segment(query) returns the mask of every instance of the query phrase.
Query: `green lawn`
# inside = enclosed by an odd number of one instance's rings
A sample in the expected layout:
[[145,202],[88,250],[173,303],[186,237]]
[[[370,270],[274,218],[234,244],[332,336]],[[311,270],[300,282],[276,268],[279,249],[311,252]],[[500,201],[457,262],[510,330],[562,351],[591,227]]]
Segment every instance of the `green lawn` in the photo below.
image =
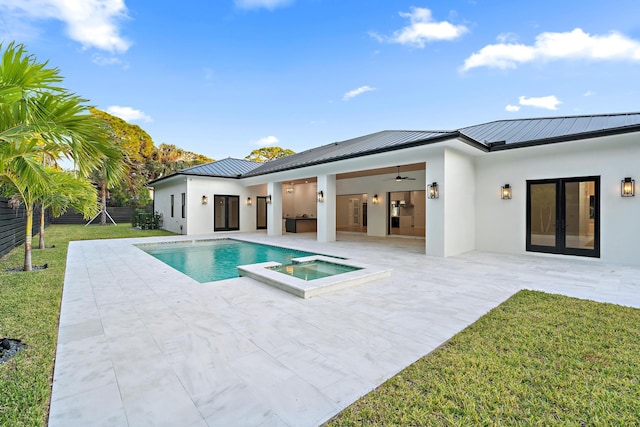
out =
[[418,361],[355,403],[329,422],[327,426],[468,426],[485,425],[524,426],[535,425],[600,426],[628,426],[640,424],[640,310],[530,291],[521,291],[480,319],[433,352]]
[[[25,350],[0,367],[0,426],[43,426],[48,412],[53,365],[55,354],[59,313],[68,242],[74,240],[103,239],[165,235],[172,234],[157,230],[132,230],[130,223],[116,226],[55,225],[47,228],[45,235],[47,247],[55,244],[55,248],[33,251],[33,266],[48,264],[49,268],[38,271],[14,273],[5,273],[6,269],[23,267],[24,247],[16,248],[0,260],[0,337],[9,337],[22,340],[26,346]],[[32,243],[37,246],[37,236]]]

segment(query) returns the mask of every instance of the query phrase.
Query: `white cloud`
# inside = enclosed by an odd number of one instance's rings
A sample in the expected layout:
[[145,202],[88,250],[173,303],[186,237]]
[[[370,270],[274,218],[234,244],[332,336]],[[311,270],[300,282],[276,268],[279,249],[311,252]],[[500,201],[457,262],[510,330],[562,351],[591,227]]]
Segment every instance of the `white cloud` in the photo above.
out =
[[510,105],[510,104],[505,107],[505,109],[506,111],[511,112],[515,112],[519,111],[521,107],[516,105]]
[[503,33],[499,34],[496,38],[500,43],[515,43],[518,39],[517,35],[515,33],[507,32],[508,33]]
[[119,117],[128,122],[131,121],[136,121],[151,122],[152,118],[140,110],[137,110],[130,107],[118,106],[111,106],[107,108],[107,112],[115,116]]
[[256,143],[259,146],[272,146],[278,143],[279,143],[279,139],[275,136],[270,135],[259,139]]
[[97,65],[102,66],[114,66],[119,65],[123,67],[121,68],[128,69],[129,67],[129,63],[120,59],[119,57],[113,56],[94,55],[92,58],[92,62]]
[[369,86],[363,86],[356,89],[352,90],[348,92],[343,96],[343,101],[347,101],[363,93],[376,90],[377,89]]
[[590,90],[586,91],[583,95],[583,96],[587,97],[595,95],[595,92],[594,92]]
[[32,21],[54,19],[65,22],[67,35],[72,39],[81,43],[84,48],[95,48],[111,52],[123,52],[127,51],[131,43],[121,36],[119,26],[122,20],[128,19],[127,9],[123,0],[3,0],[0,4],[0,10],[6,11],[15,14],[15,19]]
[[524,96],[519,96],[519,104],[523,106],[530,106],[534,107],[547,109],[552,110],[557,110],[557,106],[562,103],[556,96],[552,95],[551,96],[539,97],[532,97],[528,98]]
[[547,61],[563,59],[610,60],[625,60],[640,61],[640,41],[634,40],[614,31],[606,35],[591,35],[578,28],[570,32],[559,33],[555,32],[546,32],[538,35],[533,45],[509,43],[499,38],[500,43],[487,45],[466,59],[461,69],[465,71],[478,67],[490,67],[503,69],[514,68],[521,64],[534,61]]
[[257,9],[264,8],[270,10],[280,7],[288,6],[294,0],[235,0],[234,2],[236,6],[242,9]]
[[445,21],[437,22],[433,20],[431,10],[424,8],[413,7],[409,13],[399,12],[399,16],[410,19],[410,25],[404,27],[400,30],[395,31],[392,36],[381,36],[376,33],[370,33],[371,36],[382,42],[384,41],[423,48],[426,42],[446,40],[452,40],[458,38],[468,31],[468,28],[463,25],[455,25]]

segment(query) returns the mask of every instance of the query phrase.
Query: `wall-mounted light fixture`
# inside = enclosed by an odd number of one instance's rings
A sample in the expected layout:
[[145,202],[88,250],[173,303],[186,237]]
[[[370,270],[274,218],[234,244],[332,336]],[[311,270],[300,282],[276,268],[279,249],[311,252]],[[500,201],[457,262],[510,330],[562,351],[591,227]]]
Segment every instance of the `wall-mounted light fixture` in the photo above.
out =
[[438,199],[439,197],[439,190],[438,183],[436,182],[432,182],[434,183],[428,185],[428,197],[431,199]]
[[324,202],[324,194],[322,190],[317,193],[317,198],[318,202]]
[[635,196],[635,180],[634,180],[630,177],[625,177],[621,182],[621,197],[631,197]]
[[379,199],[377,194],[374,194],[373,199],[372,197],[372,202],[373,204],[377,204],[379,203]]
[[510,184],[504,184],[501,188],[501,199],[505,200],[513,198],[512,197],[512,192]]
[[252,198],[250,197],[249,196],[246,200],[246,204],[247,206],[251,206],[252,204]]
[[267,195],[266,198],[266,204],[270,204],[272,203],[272,199],[271,195]]
[[294,188],[292,187],[287,187],[286,189],[286,193],[288,194],[292,194],[294,192]]
[[202,204],[204,205],[208,204],[208,197],[205,195],[203,195],[201,201],[202,199]]

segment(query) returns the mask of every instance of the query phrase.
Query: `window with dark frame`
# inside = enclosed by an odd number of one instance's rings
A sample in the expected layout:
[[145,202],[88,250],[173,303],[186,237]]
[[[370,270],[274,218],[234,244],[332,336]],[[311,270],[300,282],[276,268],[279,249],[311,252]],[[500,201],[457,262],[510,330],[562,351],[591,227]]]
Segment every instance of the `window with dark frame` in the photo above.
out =
[[239,230],[239,210],[240,201],[239,196],[231,195],[214,195],[214,231],[226,231]]
[[186,208],[186,193],[181,193],[181,214],[182,218],[185,218]]
[[173,193],[170,197],[170,207],[171,217],[174,217],[174,197]]

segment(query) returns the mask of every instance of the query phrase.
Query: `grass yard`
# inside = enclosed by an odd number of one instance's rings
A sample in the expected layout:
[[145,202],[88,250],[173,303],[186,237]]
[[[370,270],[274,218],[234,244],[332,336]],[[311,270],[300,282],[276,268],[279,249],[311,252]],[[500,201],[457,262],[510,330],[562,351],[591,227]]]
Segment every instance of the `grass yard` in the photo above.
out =
[[[140,237],[172,234],[159,230],[134,230],[129,223],[116,226],[53,225],[46,229],[45,237],[47,246],[56,245],[44,250],[33,249],[33,266],[48,264],[48,269],[30,272],[6,273],[6,269],[23,267],[24,250],[22,245],[0,259],[0,337],[8,337],[21,340],[27,346],[20,354],[0,366],[0,426],[43,426],[47,417],[56,344],[59,313],[68,243],[74,240],[80,240]],[[33,241],[35,247],[38,243],[37,236]]]
[[640,310],[530,291],[521,291],[470,326],[433,352],[418,361],[352,405],[329,422],[328,426],[455,426],[490,425],[521,426],[538,425],[599,426],[627,426],[640,424]]

